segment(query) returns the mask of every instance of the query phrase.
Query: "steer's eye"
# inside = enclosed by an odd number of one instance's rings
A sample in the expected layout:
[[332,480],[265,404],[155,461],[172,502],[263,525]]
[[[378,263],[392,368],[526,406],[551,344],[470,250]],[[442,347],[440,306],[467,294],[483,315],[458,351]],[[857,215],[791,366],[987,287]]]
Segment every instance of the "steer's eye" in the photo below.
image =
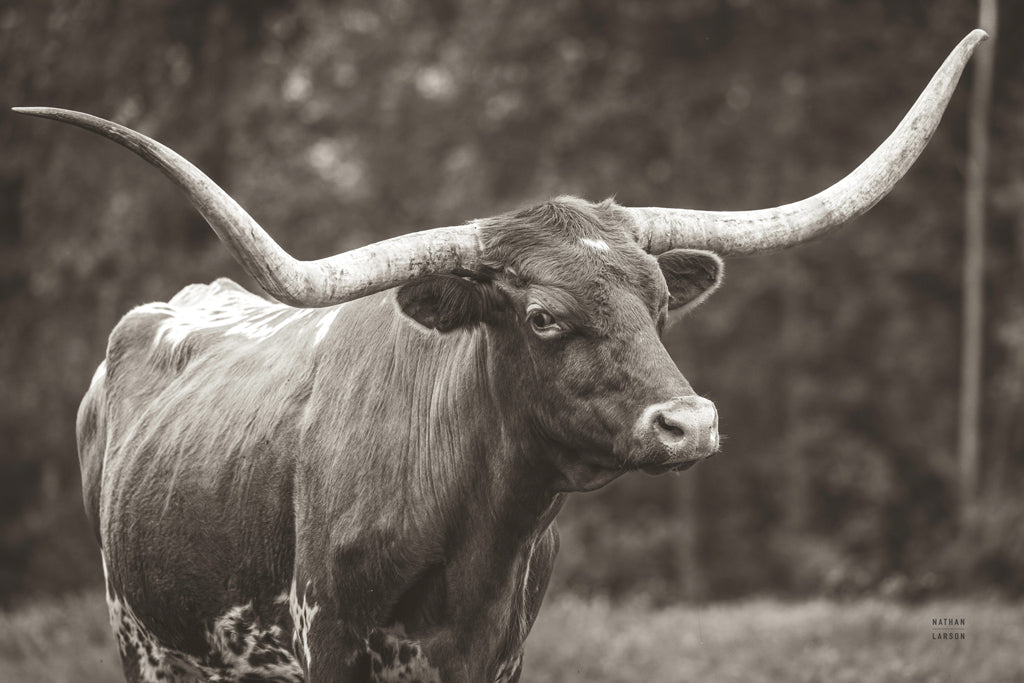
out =
[[530,307],[527,312],[529,322],[534,332],[541,336],[550,336],[559,332],[561,327],[551,314],[547,311],[538,307]]

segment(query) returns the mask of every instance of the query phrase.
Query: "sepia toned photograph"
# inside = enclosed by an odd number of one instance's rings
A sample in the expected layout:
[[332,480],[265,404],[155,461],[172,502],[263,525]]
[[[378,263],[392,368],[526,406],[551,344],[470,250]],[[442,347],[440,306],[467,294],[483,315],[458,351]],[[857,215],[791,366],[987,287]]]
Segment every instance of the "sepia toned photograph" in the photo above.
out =
[[0,682],[554,683],[1005,682],[1024,680],[1024,4],[1005,0],[592,0],[149,0],[5,0],[0,10]]

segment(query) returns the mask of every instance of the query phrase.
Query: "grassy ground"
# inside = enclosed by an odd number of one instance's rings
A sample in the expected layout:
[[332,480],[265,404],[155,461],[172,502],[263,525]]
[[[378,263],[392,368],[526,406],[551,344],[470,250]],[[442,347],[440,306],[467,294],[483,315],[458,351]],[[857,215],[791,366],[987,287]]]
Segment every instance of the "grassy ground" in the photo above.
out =
[[[815,601],[789,604],[767,599],[701,607],[683,606],[657,610],[638,604],[617,605],[565,596],[548,601],[529,640],[523,683],[623,682],[677,683],[685,681],[745,682],[980,681],[1024,681],[1024,606],[974,601],[942,601],[912,608],[873,601],[846,603]],[[107,625],[102,594],[90,593],[0,614],[0,681],[18,681],[94,683],[120,680],[119,667]],[[932,618],[966,618],[967,641],[932,640]]]
[[[871,601],[848,603],[817,601],[789,604],[767,599],[701,607],[683,606],[654,611],[641,606],[612,606],[603,602],[588,602],[566,597],[547,605],[528,641],[527,663],[528,681],[569,683],[577,681],[652,682],[713,681],[717,683],[911,681],[1024,681],[1024,606],[990,602],[946,601],[914,607]],[[932,640],[932,618],[966,618],[966,642]]]
[[102,592],[93,592],[29,606],[13,612],[0,612],[0,682],[77,683],[100,683],[124,681],[106,614],[106,606]]

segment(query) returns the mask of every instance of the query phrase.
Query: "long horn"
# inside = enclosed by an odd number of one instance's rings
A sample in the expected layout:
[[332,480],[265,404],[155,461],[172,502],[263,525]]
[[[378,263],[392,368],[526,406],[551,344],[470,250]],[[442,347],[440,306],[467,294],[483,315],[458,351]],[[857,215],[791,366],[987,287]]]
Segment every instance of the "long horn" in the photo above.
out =
[[936,128],[949,101],[964,67],[978,44],[989,37],[982,29],[975,29],[965,37],[946,59],[913,106],[892,134],[855,170],[832,186],[809,198],[774,208],[746,211],[708,211],[656,208],[626,208],[635,223],[639,245],[651,254],[659,254],[674,248],[687,247],[711,250],[724,255],[748,255],[783,249],[820,237],[868,210],[884,197],[905,174],[923,150]]
[[404,235],[315,261],[299,261],[289,255],[224,191],[196,167],[171,149],[131,129],[88,114],[55,108],[27,107],[13,109],[19,113],[66,122],[99,134],[126,147],[157,167],[181,188],[242,266],[267,292],[282,302],[301,307],[323,307],[350,300],[400,285],[412,279],[430,274],[472,271],[479,265],[481,249],[476,226],[472,224],[430,230]]

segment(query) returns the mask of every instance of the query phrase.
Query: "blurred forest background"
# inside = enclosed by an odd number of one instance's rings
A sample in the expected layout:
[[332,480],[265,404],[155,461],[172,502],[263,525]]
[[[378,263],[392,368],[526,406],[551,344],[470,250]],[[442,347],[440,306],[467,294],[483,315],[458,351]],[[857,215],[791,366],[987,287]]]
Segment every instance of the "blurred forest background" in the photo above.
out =
[[[170,298],[180,287],[226,275],[254,287],[183,197],[160,174],[117,146],[73,128],[12,115],[11,105],[57,105],[111,118],[160,139],[205,169],[297,257],[316,258],[402,232],[458,223],[563,193],[630,204],[745,210],[810,196],[852,170],[894,128],[942,60],[977,21],[975,4],[961,0],[727,0],[406,0],[340,1],[152,0],[148,2],[5,0],[0,15],[0,606],[101,584],[99,554],[82,513],[74,435],[75,412],[116,320],[136,304]],[[970,66],[934,139],[905,180],[873,210],[837,235],[788,253],[728,261],[726,286],[665,341],[695,389],[716,401],[727,438],[722,456],[681,476],[629,475],[598,493],[575,496],[560,517],[563,540],[553,590],[614,598],[643,593],[659,604],[750,595],[875,595],[911,599],[958,591],[1020,595],[1024,586],[1024,86],[1024,3],[1002,3],[990,131],[981,481],[972,523],[962,524],[957,447],[966,116],[972,79]]]

